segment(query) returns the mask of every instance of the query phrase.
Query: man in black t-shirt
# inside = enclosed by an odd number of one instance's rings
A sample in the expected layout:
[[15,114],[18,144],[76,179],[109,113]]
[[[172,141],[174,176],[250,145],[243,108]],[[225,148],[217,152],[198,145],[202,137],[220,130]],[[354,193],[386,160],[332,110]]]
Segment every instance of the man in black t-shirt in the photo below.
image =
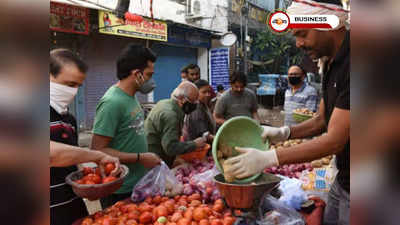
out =
[[323,96],[321,100],[319,110],[316,116],[300,124],[289,127],[288,126],[277,128],[264,126],[263,138],[267,138],[273,143],[289,139],[304,138],[319,135],[326,131],[326,134],[313,139],[309,141],[289,148],[266,151],[261,151],[250,148],[237,148],[242,154],[224,162],[230,164],[230,169],[224,172],[230,173],[238,178],[244,178],[260,172],[269,167],[285,164],[311,161],[328,155],[335,154],[337,167],[339,172],[334,183],[331,187],[324,218],[324,225],[338,224],[345,225],[349,224],[350,202],[349,203],[350,183],[349,169],[350,165],[350,70],[350,34],[345,27],[347,15],[340,6],[340,1],[332,0],[318,0],[323,2],[324,10],[305,3],[295,2],[288,8],[287,13],[294,15],[301,15],[303,11],[312,14],[328,15],[333,14],[337,15],[340,21],[337,28],[329,30],[303,29],[293,29],[292,33],[296,39],[296,46],[303,49],[313,60],[325,56],[329,58],[323,76]]
[[71,187],[65,183],[65,179],[68,174],[77,170],[75,165],[83,162],[94,161],[104,165],[107,161],[116,163],[117,170],[119,163],[118,159],[97,151],[89,151],[72,146],[78,146],[77,126],[75,118],[68,112],[68,106],[72,101],[78,91],[78,87],[82,84],[86,76],[87,67],[84,62],[68,49],[57,49],[50,52],[50,145],[50,174],[51,178],[50,195],[50,213],[51,225],[71,225],[74,221],[87,215],[87,210],[83,200],[74,194]]

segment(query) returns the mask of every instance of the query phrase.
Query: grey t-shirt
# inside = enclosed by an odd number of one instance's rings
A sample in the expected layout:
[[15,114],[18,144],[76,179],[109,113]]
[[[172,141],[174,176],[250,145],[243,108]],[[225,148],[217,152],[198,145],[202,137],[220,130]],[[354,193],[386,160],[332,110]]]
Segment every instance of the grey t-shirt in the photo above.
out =
[[257,111],[258,108],[257,101],[255,94],[249,89],[245,88],[243,95],[239,96],[233,94],[231,89],[225,92],[217,102],[214,110],[217,115],[222,115],[225,120],[229,119],[236,116],[245,116],[253,118],[253,113]]

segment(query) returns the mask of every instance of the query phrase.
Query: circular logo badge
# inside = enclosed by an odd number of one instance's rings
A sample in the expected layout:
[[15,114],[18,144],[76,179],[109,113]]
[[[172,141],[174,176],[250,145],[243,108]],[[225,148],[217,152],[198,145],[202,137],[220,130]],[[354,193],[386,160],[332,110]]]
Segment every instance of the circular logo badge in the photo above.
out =
[[287,30],[289,26],[290,21],[289,17],[285,12],[281,11],[275,11],[274,13],[270,15],[268,23],[272,30],[278,32],[283,32]]

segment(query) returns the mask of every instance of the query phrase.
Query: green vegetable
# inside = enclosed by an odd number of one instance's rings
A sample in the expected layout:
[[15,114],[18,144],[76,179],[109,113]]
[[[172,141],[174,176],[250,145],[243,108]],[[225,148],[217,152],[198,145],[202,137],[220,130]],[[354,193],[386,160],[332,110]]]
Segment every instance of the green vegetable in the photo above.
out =
[[161,218],[160,216],[157,220],[157,222],[162,223],[166,223],[167,222],[167,218],[163,216]]

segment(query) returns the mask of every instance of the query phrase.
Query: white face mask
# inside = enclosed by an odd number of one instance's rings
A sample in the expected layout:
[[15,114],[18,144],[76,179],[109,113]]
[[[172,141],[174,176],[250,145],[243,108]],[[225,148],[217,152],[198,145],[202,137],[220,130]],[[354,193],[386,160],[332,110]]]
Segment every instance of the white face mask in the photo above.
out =
[[68,110],[67,106],[72,102],[78,91],[78,88],[75,88],[60,84],[52,82],[50,82],[50,106],[52,106],[59,114],[64,113]]

